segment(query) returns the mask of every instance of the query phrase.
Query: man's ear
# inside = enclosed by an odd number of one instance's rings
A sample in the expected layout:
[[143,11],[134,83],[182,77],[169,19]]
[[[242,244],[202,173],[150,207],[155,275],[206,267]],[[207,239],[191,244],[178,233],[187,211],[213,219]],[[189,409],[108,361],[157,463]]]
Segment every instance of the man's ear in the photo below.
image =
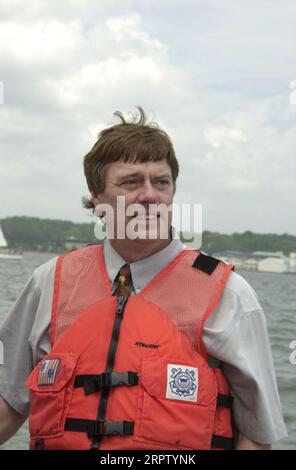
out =
[[91,200],[94,205],[95,209],[94,212],[98,217],[102,217],[104,216],[104,212],[101,210],[100,209],[100,205],[103,203],[102,198],[100,194],[96,194],[95,192],[91,191]]
[[102,202],[100,198],[100,195],[99,195],[93,191],[91,191],[91,200],[94,205],[95,206],[96,206]]

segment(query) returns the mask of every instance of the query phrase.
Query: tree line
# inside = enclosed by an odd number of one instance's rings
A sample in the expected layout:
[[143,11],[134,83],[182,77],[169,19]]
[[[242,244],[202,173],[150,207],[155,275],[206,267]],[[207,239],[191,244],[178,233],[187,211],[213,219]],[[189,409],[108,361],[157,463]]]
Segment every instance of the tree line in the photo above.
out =
[[[47,219],[42,219],[35,217],[20,216],[18,217],[10,217],[0,220],[0,225],[10,248],[25,251],[46,251],[59,253],[66,250],[65,243],[71,236],[86,243],[98,242],[94,235],[94,222],[86,223],[75,223],[70,221]],[[249,253],[256,251],[281,251],[287,256],[291,252],[296,252],[296,236],[290,235],[286,233],[282,234],[260,234],[248,231],[242,233],[224,234],[218,232],[204,231],[202,238],[202,250],[210,254],[223,252],[228,250]]]

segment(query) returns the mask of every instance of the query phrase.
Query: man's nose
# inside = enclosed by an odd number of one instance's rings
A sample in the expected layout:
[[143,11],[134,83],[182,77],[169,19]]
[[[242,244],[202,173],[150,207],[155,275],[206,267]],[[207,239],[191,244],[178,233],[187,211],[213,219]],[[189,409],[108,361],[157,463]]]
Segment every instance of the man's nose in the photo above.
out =
[[141,203],[157,203],[158,198],[156,189],[153,186],[150,181],[145,181],[141,187],[138,196],[138,202]]

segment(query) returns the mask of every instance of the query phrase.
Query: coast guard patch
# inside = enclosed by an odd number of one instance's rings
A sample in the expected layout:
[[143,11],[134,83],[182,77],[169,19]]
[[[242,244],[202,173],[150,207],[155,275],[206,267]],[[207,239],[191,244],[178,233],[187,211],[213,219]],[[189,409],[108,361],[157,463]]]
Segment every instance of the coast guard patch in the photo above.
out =
[[60,359],[56,358],[58,359],[44,359],[40,365],[38,377],[38,386],[47,386],[54,385],[55,383],[56,378],[60,363]]
[[198,387],[198,369],[193,367],[173,364],[168,364],[167,369],[167,383],[166,398],[173,399],[191,401],[197,401]]

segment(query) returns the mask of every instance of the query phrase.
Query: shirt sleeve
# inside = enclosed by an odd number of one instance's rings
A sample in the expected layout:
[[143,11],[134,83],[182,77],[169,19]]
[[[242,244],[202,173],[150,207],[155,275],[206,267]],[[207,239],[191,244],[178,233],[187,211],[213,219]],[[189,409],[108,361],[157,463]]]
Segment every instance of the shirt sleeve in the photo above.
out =
[[287,432],[283,419],[279,395],[276,380],[271,349],[265,316],[258,302],[256,294],[249,284],[237,273],[231,273],[223,294],[215,310],[207,322],[203,333],[203,337],[208,353],[215,358],[222,362],[221,368],[228,381],[233,399],[233,412],[234,420],[239,431],[249,439],[262,444],[269,444],[287,436]]
[[0,368],[0,396],[4,398],[16,411],[25,416],[29,415],[29,392],[25,385],[26,379],[36,364],[44,354],[49,353],[49,329],[51,302],[51,298],[53,275],[53,269],[55,266],[55,259],[53,259],[43,265],[35,271],[21,292],[19,296],[0,327],[0,340],[3,346],[4,357]]

